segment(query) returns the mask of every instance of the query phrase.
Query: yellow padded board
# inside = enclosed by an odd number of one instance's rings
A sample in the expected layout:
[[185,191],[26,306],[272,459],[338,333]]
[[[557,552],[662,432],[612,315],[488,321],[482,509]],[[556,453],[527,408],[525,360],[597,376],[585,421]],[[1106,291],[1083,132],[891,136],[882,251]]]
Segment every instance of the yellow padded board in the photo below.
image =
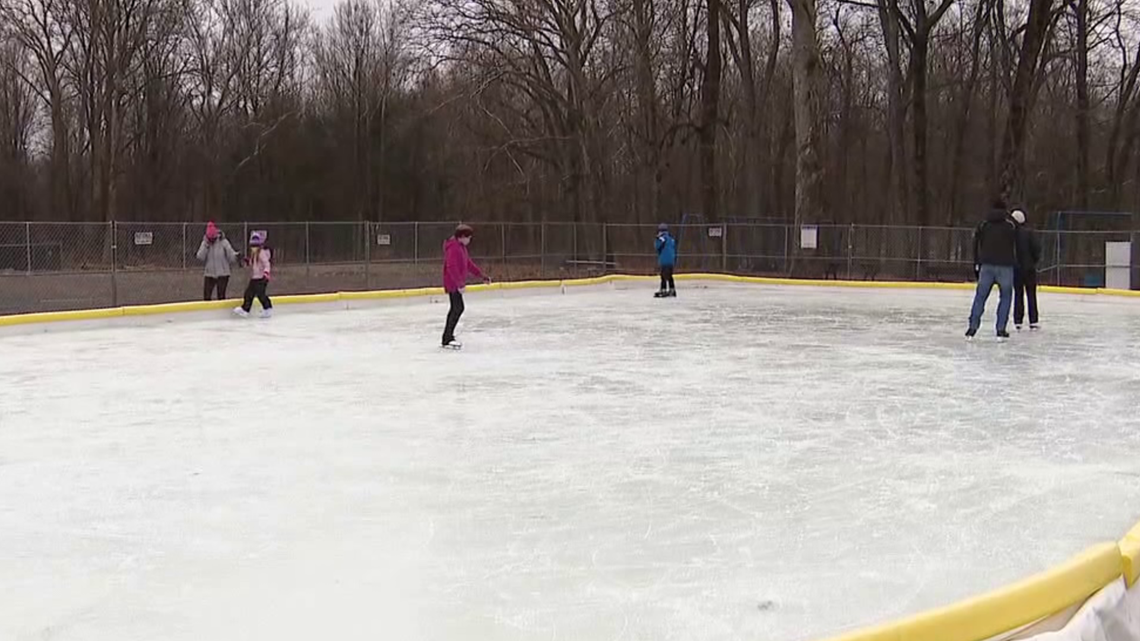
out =
[[1122,558],[1124,577],[1128,586],[1131,587],[1136,584],[1140,577],[1140,523],[1137,523],[1125,536],[1119,543]]
[[[132,306],[118,308],[35,313],[0,316],[0,327],[74,320],[93,320],[127,316],[138,316],[223,309],[237,303],[236,299],[224,301],[193,302]],[[687,273],[677,275],[678,280],[744,283],[767,285],[897,289],[968,290],[975,286],[971,283],[955,283],[868,281],[815,280],[742,276],[716,273]],[[283,304],[306,304],[358,300],[405,298],[443,294],[442,288],[428,288],[275,296],[274,301]],[[507,282],[472,286],[471,291],[484,291],[563,287],[579,287],[619,282],[639,282],[652,281],[656,277],[627,275],[606,275],[597,277],[565,280]],[[1106,295],[1124,297],[1140,297],[1140,292],[1133,291],[1046,286],[1041,289],[1046,292],[1085,295]]]
[[1032,623],[1082,602],[1121,575],[1122,561],[1119,547],[1114,543],[1105,543],[1093,547],[1061,565],[1016,583],[979,596],[893,622],[835,637],[832,641],[981,641]]

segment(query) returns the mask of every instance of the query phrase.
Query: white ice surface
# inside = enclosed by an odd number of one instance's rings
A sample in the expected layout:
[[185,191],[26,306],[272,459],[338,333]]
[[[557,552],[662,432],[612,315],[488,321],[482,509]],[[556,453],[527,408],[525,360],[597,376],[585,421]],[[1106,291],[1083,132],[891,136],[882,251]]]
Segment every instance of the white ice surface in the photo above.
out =
[[250,640],[799,640],[899,616],[1005,584],[1067,558],[1090,543],[1118,538],[1140,515],[1140,302],[1087,297],[1043,297],[1044,331],[999,344],[987,336],[970,345],[962,340],[968,293],[735,287],[698,289],[684,284],[678,300],[654,300],[647,289],[523,297],[470,296],[463,353],[436,347],[446,306],[427,304],[308,314],[283,306],[273,321],[216,320],[0,338],[0,639],[196,641]]

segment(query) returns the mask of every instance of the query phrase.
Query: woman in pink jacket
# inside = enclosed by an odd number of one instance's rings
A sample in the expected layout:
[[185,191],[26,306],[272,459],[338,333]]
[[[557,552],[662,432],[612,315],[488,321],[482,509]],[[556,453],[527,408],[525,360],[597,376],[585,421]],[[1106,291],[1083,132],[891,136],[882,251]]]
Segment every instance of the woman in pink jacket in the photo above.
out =
[[443,285],[450,301],[450,307],[442,339],[443,348],[459,349],[463,346],[455,337],[454,333],[458,322],[465,309],[463,291],[469,274],[476,276],[489,284],[490,280],[471,259],[468,252],[468,247],[473,235],[473,230],[470,226],[461,224],[456,229],[452,237],[445,241],[443,248],[444,254]]

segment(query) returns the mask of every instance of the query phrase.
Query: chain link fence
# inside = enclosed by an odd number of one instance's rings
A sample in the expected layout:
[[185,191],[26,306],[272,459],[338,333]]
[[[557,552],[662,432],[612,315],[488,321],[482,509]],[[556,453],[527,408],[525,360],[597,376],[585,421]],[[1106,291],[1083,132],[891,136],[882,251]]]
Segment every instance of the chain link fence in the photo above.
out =
[[[202,265],[197,256],[205,227],[200,223],[46,223],[0,222],[0,314],[51,311],[196,300],[202,296]],[[799,228],[782,224],[716,224],[673,226],[679,249],[679,270],[825,279],[938,281],[966,281],[972,277],[973,229],[852,225],[824,225]],[[290,294],[435,286],[440,281],[442,244],[453,232],[456,222],[354,222],[248,223],[219,223],[220,229],[240,253],[252,230],[265,231],[274,255],[273,294]],[[653,243],[657,225],[582,223],[480,223],[471,247],[472,256],[497,280],[573,278],[616,272],[650,275],[657,268]],[[1043,247],[1040,283],[1082,287],[1104,286],[1106,242],[1133,241],[1132,282],[1140,286],[1140,248],[1134,231],[1038,231]],[[242,271],[235,267],[234,291],[241,291]]]

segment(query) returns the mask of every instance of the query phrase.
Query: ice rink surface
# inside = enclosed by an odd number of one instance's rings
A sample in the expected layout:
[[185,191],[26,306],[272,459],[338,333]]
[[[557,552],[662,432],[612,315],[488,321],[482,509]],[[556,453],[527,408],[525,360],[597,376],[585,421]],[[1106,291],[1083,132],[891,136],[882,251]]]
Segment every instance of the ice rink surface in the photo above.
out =
[[446,305],[419,303],[320,314],[283,306],[273,321],[229,319],[0,337],[0,639],[217,641],[242,640],[797,640],[814,638],[956,600],[1042,570],[1095,542],[1117,539],[1140,515],[1140,300],[1043,296],[1044,331],[999,344],[992,339],[994,297],[978,342],[962,340],[969,293],[716,286],[705,290],[683,283],[680,299],[655,301],[647,288],[514,297],[494,293],[469,296],[462,353],[437,348]]

